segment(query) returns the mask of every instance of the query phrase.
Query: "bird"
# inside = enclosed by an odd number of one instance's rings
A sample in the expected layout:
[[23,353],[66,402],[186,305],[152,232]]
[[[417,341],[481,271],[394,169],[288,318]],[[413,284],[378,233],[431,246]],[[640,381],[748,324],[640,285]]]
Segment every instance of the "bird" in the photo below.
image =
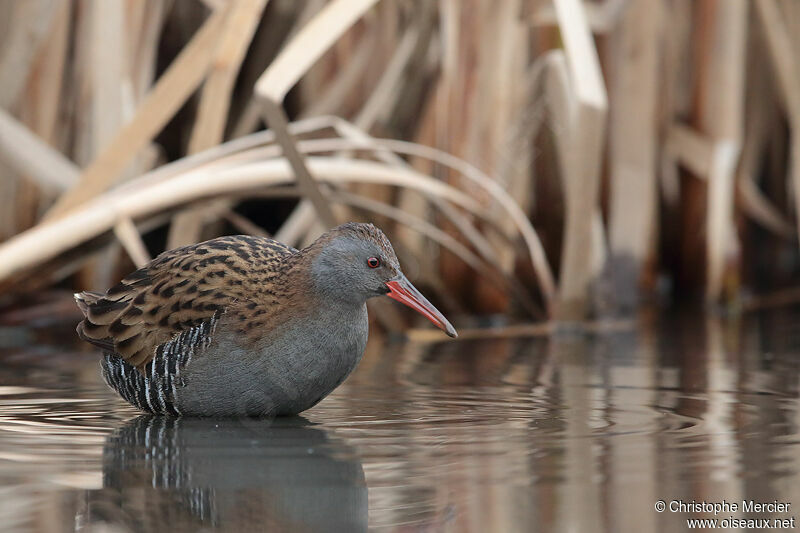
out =
[[155,415],[215,417],[259,417],[294,416],[314,406],[342,383],[362,359],[369,331],[366,301],[385,294],[422,314],[451,337],[458,337],[454,326],[406,279],[390,241],[381,230],[371,224],[349,222],[329,230],[301,251],[266,237],[245,235],[225,236],[164,252],[103,293],[86,291],[74,295],[84,318],[77,326],[77,336],[102,350],[101,371],[104,381],[132,406]]

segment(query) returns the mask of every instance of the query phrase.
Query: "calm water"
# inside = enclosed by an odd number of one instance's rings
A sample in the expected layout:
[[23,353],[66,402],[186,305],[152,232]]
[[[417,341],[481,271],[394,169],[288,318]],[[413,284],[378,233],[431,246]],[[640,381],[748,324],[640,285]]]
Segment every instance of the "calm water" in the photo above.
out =
[[180,420],[140,416],[100,382],[96,354],[74,342],[72,326],[0,327],[0,528],[12,531],[365,531],[687,531],[687,519],[715,514],[653,510],[657,501],[709,502],[776,501],[792,504],[787,512],[720,512],[716,518],[745,517],[770,520],[800,518],[800,312],[785,310],[723,322],[688,316],[654,326],[567,339],[501,339],[430,344],[372,344],[358,371],[343,386],[302,418],[278,420]]

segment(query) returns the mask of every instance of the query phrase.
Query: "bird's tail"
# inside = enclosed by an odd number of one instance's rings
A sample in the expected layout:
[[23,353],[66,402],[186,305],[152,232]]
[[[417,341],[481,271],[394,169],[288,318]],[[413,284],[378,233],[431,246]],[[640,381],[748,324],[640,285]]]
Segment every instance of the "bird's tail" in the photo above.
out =
[[89,306],[95,303],[105,295],[96,292],[88,291],[83,291],[85,292],[75,293],[74,296],[75,300],[83,315],[88,317]]

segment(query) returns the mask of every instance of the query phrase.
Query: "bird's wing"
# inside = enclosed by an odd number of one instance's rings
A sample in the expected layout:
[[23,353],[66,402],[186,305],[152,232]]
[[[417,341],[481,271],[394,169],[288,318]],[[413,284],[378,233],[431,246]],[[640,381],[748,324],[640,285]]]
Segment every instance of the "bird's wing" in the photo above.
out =
[[[198,244],[164,252],[147,265],[132,273],[104,294],[85,292],[76,295],[76,300],[85,317],[77,329],[80,338],[120,357],[141,371],[153,357],[157,348],[185,331],[194,328],[211,336],[213,328],[207,327],[232,306],[250,299],[249,275],[254,269],[262,273],[297,251],[292,248],[269,239],[247,236],[233,236],[218,238]],[[196,339],[207,346],[208,338]]]

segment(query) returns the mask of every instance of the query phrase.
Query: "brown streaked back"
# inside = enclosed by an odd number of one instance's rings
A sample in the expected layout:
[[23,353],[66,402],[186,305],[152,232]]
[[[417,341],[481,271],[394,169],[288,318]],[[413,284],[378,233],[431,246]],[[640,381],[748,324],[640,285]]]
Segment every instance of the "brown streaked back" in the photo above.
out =
[[110,353],[117,355],[141,371],[153,357],[157,347],[188,329],[199,325],[233,308],[251,305],[268,305],[274,296],[270,294],[270,281],[276,279],[292,263],[291,259],[298,251],[271,239],[248,236],[229,236],[165,252],[148,264],[128,276],[105,293],[85,292],[76,295],[76,300],[86,318],[76,328],[80,337]]

